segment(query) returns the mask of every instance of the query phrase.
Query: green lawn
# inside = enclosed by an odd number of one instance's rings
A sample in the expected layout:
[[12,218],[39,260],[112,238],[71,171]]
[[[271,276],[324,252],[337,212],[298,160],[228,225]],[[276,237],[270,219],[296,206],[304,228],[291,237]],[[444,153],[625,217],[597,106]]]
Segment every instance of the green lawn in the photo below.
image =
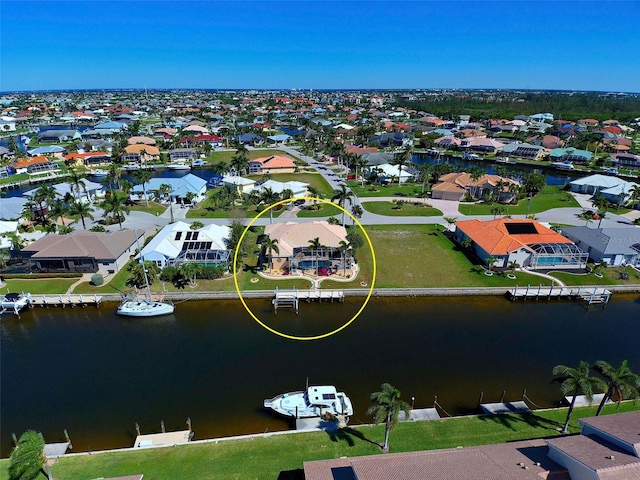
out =
[[[306,183],[311,187],[316,188],[320,194],[330,198],[333,193],[333,190],[327,181],[320,174],[314,173],[295,173],[289,174],[280,173],[276,174],[271,174],[270,179],[281,182],[296,181]],[[253,179],[261,179],[263,176],[252,176]]]
[[415,198],[422,192],[422,184],[403,184],[399,186],[397,183],[389,185],[380,185],[370,186],[365,184],[362,188],[361,182],[353,181],[346,182],[357,197],[389,197],[393,196]]
[[[376,288],[399,288],[480,287],[492,287],[505,286],[551,284],[545,279],[525,273],[518,273],[516,279],[512,280],[503,275],[485,276],[483,266],[475,264],[443,234],[444,227],[437,225],[377,225],[365,227],[375,249],[377,269]],[[368,247],[363,247],[362,253],[358,252],[358,258],[362,273],[357,277],[369,282],[371,277],[371,267],[367,265]],[[322,288],[349,288],[344,284],[337,282],[323,281]],[[350,288],[361,288],[359,283]]]
[[[69,480],[144,474],[145,478],[186,480],[199,479],[233,480],[238,479],[297,479],[296,472],[302,469],[305,461],[381,454],[380,448],[375,444],[383,441],[384,425],[347,428],[333,435],[323,432],[313,432],[160,448],[69,457],[62,457],[52,468],[54,477]],[[421,421],[401,423],[391,432],[390,443],[392,453],[472,446],[557,436],[566,416],[566,408],[536,411],[528,414],[489,415],[458,417],[436,421]],[[576,434],[579,430],[577,419],[595,415],[596,406],[575,408],[569,430]],[[606,405],[604,414],[619,413],[639,409],[630,402],[625,402],[617,410],[615,405]],[[9,460],[0,460],[0,478],[8,478]]]
[[305,218],[314,217],[326,217],[335,216],[337,217],[342,215],[342,211],[337,206],[331,205],[324,203],[318,203],[318,209],[302,209],[297,213],[297,217]]
[[6,286],[2,288],[3,293],[8,292],[27,292],[33,294],[61,294],[65,293],[71,285],[81,279],[79,278],[50,278],[33,280],[27,279],[5,279]]
[[[594,273],[584,274],[577,274],[565,272],[552,271],[550,274],[568,285],[582,286],[583,285],[625,285],[640,284],[640,273],[632,268],[616,267],[608,267],[598,270],[602,274],[602,278],[597,277]],[[624,273],[629,277],[624,281],[620,275]]]
[[111,294],[130,291],[132,289],[125,284],[129,276],[128,269],[128,264],[117,273],[117,274],[107,277],[104,284],[100,286],[96,286],[92,285],[88,282],[84,282],[75,287],[73,293],[78,294]]
[[363,209],[375,214],[389,216],[441,216],[442,212],[435,208],[426,205],[420,200],[403,204],[401,209],[398,209],[396,203],[384,201],[366,202],[362,202]]
[[540,193],[532,198],[530,207],[528,207],[529,198],[521,199],[517,205],[507,205],[496,203],[489,204],[479,203],[460,203],[458,209],[461,214],[468,215],[492,215],[491,209],[498,207],[505,208],[505,215],[523,215],[527,213],[532,214],[539,213],[554,208],[579,207],[578,203],[574,198],[567,195],[560,187],[554,186],[546,186]]
[[[153,201],[149,201],[149,207],[146,206],[146,201],[142,200],[133,205],[130,208],[130,210],[135,211],[145,212],[154,215],[159,215],[165,212],[168,208],[168,206],[163,205],[159,203]],[[178,206],[174,205],[173,208],[179,208]]]

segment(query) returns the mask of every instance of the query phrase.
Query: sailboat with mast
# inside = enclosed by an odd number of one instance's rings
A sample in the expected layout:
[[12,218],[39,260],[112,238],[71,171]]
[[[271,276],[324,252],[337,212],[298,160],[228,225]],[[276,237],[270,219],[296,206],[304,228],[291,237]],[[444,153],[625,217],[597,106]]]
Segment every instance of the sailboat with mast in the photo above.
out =
[[117,309],[117,314],[125,316],[138,317],[150,317],[171,314],[174,312],[174,305],[169,302],[154,301],[152,297],[146,269],[144,265],[144,259],[142,255],[137,234],[137,230],[134,230],[136,238],[137,247],[140,254],[140,262],[143,268],[143,272],[146,288],[146,297],[134,296],[136,297],[126,297]]

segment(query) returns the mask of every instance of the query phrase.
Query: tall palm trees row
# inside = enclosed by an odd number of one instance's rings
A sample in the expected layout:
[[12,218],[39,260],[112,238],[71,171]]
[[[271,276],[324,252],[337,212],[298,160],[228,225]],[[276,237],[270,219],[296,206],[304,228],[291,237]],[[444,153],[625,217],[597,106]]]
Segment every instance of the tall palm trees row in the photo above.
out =
[[[588,362],[582,361],[576,369],[565,365],[556,365],[551,372],[557,376],[552,382],[561,384],[561,391],[564,396],[572,395],[572,399],[562,433],[568,433],[568,426],[575,404],[577,396],[582,393],[590,403],[593,399],[595,392],[603,391],[604,395],[597,409],[596,416],[600,415],[607,401],[615,398],[619,404],[623,399],[632,399],[637,400],[640,396],[640,375],[633,373],[629,368],[625,359],[617,369],[605,361],[598,361],[591,367]],[[591,369],[596,371],[601,376],[591,376]]]

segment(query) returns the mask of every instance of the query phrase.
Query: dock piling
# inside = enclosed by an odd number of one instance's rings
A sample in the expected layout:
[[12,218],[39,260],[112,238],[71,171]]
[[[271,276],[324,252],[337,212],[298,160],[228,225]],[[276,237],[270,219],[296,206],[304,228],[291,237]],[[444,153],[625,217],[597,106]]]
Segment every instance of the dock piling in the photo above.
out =
[[166,433],[164,421],[162,419],[161,421],[161,429],[162,433]]
[[190,417],[188,417],[186,421],[186,423],[188,427],[189,432],[193,431],[192,430],[192,426]]
[[506,390],[503,390],[502,395],[500,401],[500,403],[504,403],[504,399],[506,394]]
[[73,449],[73,446],[68,433],[67,429],[64,429],[64,435],[67,441],[68,442],[69,442],[68,448],[71,449]]
[[141,434],[139,425],[136,421],[135,426],[137,433],[137,435],[140,436]]
[[480,397],[478,402],[478,406],[480,406],[482,403],[483,397],[483,393],[481,390]]

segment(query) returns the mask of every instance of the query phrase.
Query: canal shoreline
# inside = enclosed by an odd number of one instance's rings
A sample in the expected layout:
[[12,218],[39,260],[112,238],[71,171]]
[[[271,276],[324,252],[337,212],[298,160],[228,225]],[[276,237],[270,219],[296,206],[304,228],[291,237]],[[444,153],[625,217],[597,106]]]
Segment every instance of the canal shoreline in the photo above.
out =
[[[503,287],[451,287],[449,288],[374,288],[371,292],[372,297],[444,297],[493,296],[505,296],[511,288]],[[175,301],[198,300],[231,300],[240,298],[236,291],[212,291],[210,292],[170,292],[154,294],[156,298],[160,296],[165,299]],[[613,293],[640,293],[640,284],[632,285],[600,285],[596,287],[609,290]],[[272,298],[275,290],[251,290],[242,292],[242,299],[259,299]],[[343,292],[345,298],[351,298],[365,297],[369,295],[370,289],[366,288],[356,289],[325,289],[321,291],[338,291]],[[104,294],[101,301],[122,301],[122,294]],[[519,288],[526,288],[526,285],[513,285]]]

